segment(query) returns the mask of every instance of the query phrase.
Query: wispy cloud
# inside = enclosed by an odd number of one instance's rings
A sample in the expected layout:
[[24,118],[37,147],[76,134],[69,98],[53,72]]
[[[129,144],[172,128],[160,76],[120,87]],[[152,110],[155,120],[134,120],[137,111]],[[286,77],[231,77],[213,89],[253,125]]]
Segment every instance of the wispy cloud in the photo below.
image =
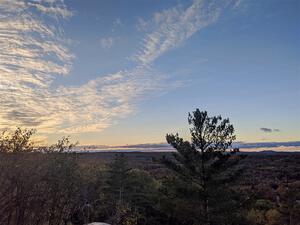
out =
[[185,8],[180,5],[174,7],[154,14],[152,20],[147,22],[139,18],[139,28],[145,30],[146,28],[151,30],[144,39],[140,51],[135,55],[134,59],[140,63],[147,64],[151,63],[161,55],[167,51],[181,44],[199,30],[215,22],[218,18],[222,9],[221,5],[214,1],[195,0],[189,7]]
[[147,31],[147,27],[148,25],[147,20],[146,22],[143,18],[139,17],[137,18],[137,22],[136,29],[139,31]]
[[112,28],[112,32],[116,31],[116,29],[123,26],[123,23],[120,18],[115,18],[117,19],[113,20]]
[[264,128],[260,128],[260,130],[266,133],[279,132],[281,131],[278,129],[267,128],[263,127]]
[[[87,84],[77,87],[62,87],[59,91],[60,93],[64,93],[60,101],[64,105],[69,107],[65,110],[68,116],[63,117],[65,121],[60,121],[60,124],[67,124],[61,127],[61,132],[74,133],[95,131],[99,131],[112,125],[113,125],[116,119],[125,117],[134,112],[136,101],[143,97],[146,93],[160,89],[159,80],[162,76],[152,70],[141,67],[138,67],[132,70],[125,70],[89,81]],[[61,115],[57,115],[58,118]]]
[[[0,72],[1,76],[0,83],[1,104],[0,119],[0,129],[18,126],[33,127],[43,133],[60,132],[74,133],[99,131],[112,125],[117,118],[124,117],[135,111],[135,102],[149,92],[160,89],[160,81],[163,77],[160,73],[146,67],[138,66],[130,70],[124,70],[103,76],[79,86],[65,86],[53,87],[52,82],[56,75],[68,75],[71,68],[73,56],[65,46],[59,24],[46,24],[37,13],[32,13],[32,5],[24,2],[14,1],[1,1],[0,10],[2,16],[0,22],[0,42],[2,50],[0,54]],[[43,7],[49,6],[43,2],[34,1],[34,9],[41,9],[43,14],[50,12]],[[55,23],[62,19],[65,15],[59,15],[51,22]],[[58,7],[53,0],[51,7]],[[42,5],[37,7],[37,3]]]
[[101,47],[105,49],[109,49],[113,46],[114,42],[114,38],[112,37],[108,37],[106,38],[102,38],[100,39],[100,43]]
[[[61,1],[26,1],[0,0],[0,46],[1,50],[0,55],[0,91],[1,99],[0,122],[0,128],[19,126],[32,126],[47,125],[48,121],[47,116],[51,114],[48,110],[49,100],[53,97],[51,92],[48,88],[56,75],[68,75],[71,68],[73,56],[65,46],[65,42],[63,38],[63,32],[60,28],[59,21],[69,15],[71,15],[64,6]],[[40,15],[48,15],[49,19],[54,26],[47,26],[42,19]]]
[[[166,89],[165,76],[161,73],[152,69],[150,65],[162,54],[178,46],[199,30],[215,22],[219,16],[223,6],[219,5],[215,2],[195,0],[191,5],[185,8],[179,5],[155,14],[151,20],[146,21],[147,34],[141,45],[140,49],[134,57],[137,63],[134,68],[127,70],[122,70],[112,74],[101,76],[80,86],[54,86],[53,81],[56,76],[69,74],[74,56],[69,51],[63,32],[61,21],[71,16],[72,12],[67,9],[62,0],[30,0],[26,1],[8,0],[0,0],[0,93],[1,97],[0,120],[0,129],[18,126],[32,127],[36,128],[42,133],[60,132],[67,133],[78,133],[102,130],[114,124],[117,119],[130,115],[135,111],[137,101],[153,92],[159,92]],[[114,41],[110,37],[99,41],[103,48],[111,48]],[[121,23],[116,20],[116,25]]]
[[233,5],[233,9],[235,9],[239,8],[243,1],[244,0],[239,0],[235,1],[235,3]]
[[[29,7],[30,6],[34,7],[38,10],[43,13],[49,14],[51,16],[61,16],[64,18],[66,18],[72,16],[73,14],[70,10],[66,9],[65,5],[60,2],[60,5],[58,1],[54,0],[55,1],[48,1],[48,4],[45,5],[41,3],[47,3],[47,1],[43,1],[29,2],[27,3]],[[53,3],[55,3],[54,5],[53,7]]]

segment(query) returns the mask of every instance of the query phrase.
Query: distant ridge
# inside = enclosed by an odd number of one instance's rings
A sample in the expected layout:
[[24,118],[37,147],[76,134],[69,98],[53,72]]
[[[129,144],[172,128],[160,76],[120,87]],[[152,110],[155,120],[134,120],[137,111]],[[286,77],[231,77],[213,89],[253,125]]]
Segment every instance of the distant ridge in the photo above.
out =
[[[79,146],[75,147],[72,151],[79,152],[79,151],[86,152],[127,152],[171,152],[175,150],[172,147],[166,143],[150,143],[146,144],[139,144],[127,145],[113,146],[101,145]],[[250,154],[256,152],[260,152],[260,154],[278,154],[278,152],[296,153],[300,152],[300,141],[293,141],[291,142],[259,142],[253,143],[241,142],[237,142],[233,143],[233,148],[239,148],[241,152],[246,152]]]
[[[139,150],[133,150],[125,149],[127,150],[116,149],[112,149],[110,150],[97,150],[83,151],[85,150],[79,151],[75,151],[76,153],[83,154],[89,154],[114,153],[138,153],[154,153],[152,154],[159,153],[172,153],[173,151],[168,150],[164,151],[164,150],[155,151]],[[300,154],[300,151],[280,151],[267,150],[263,151],[242,151],[237,154],[246,155],[291,155]]]
[[266,150],[262,151],[248,151],[250,152],[244,151],[243,151],[238,154],[245,154],[249,155],[247,154],[254,155],[252,154],[259,155],[287,155],[292,154],[290,155],[296,154],[300,154],[300,151],[279,151],[269,150]]

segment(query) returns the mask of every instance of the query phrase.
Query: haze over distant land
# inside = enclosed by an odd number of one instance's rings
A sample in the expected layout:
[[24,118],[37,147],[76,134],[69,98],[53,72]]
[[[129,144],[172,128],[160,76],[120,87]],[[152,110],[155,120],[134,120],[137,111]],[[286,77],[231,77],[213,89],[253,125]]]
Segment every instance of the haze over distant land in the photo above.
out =
[[[133,145],[117,146],[95,145],[83,146],[77,145],[73,150],[77,152],[172,152],[175,150],[170,145],[163,143],[158,143],[156,144],[139,144]],[[241,152],[262,152],[260,151],[268,152],[266,151],[273,152],[300,152],[300,142],[298,141],[296,142],[271,142],[249,143],[237,142],[233,144],[233,148],[239,148]]]
[[[300,2],[296,0],[284,1],[236,0],[213,1],[209,0],[150,1],[146,0],[118,1],[102,1],[94,0],[86,1],[54,0],[48,1],[26,0],[0,0],[0,130],[13,129],[17,127],[38,129],[36,139],[42,143],[51,144],[63,136],[71,135],[71,140],[79,141],[80,145],[103,145],[113,149],[119,148],[126,149],[136,143],[165,143],[165,133],[177,133],[189,140],[189,132],[187,124],[187,113],[197,108],[208,111],[212,115],[221,115],[225,118],[229,117],[235,128],[240,148],[246,151],[255,150],[299,150],[300,130],[300,73],[299,69],[300,55]],[[145,144],[136,148],[157,150],[170,148],[164,144]]]

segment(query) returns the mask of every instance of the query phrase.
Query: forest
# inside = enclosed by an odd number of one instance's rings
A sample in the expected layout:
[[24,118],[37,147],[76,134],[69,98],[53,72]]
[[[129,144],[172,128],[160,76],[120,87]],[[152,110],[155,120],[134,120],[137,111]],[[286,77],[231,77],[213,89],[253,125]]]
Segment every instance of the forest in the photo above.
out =
[[94,222],[102,222],[114,225],[257,225],[300,225],[300,154],[265,155],[259,154],[244,155],[237,149],[230,148],[235,138],[233,126],[228,119],[224,119],[220,116],[209,116],[207,112],[197,109],[189,114],[188,121],[190,127],[191,141],[185,141],[177,134],[166,134],[166,141],[176,150],[170,153],[80,153],[72,151],[74,146],[67,138],[63,138],[53,145],[45,147],[37,146],[32,139],[35,130],[17,128],[14,132],[4,131],[0,137],[0,225],[82,225]]

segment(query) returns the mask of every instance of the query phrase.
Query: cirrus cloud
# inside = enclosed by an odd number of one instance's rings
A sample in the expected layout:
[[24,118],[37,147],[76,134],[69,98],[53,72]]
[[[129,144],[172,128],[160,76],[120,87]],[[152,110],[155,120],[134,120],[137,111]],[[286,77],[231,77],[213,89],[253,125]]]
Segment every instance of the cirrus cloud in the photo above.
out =
[[[133,68],[119,71],[108,75],[102,75],[79,86],[54,86],[53,81],[58,76],[70,74],[74,57],[68,48],[61,22],[74,14],[67,8],[62,0],[0,0],[0,93],[1,97],[0,120],[0,129],[4,129],[19,126],[32,127],[36,128],[42,133],[51,133],[55,132],[68,133],[76,133],[100,131],[114,124],[118,120],[135,112],[137,101],[153,92],[160,92],[179,85],[175,83],[167,84],[167,76],[153,69],[151,65],[159,56],[181,44],[199,30],[217,21],[222,11],[232,0],[225,1],[225,6],[215,1],[194,0],[187,8],[179,5],[154,14],[152,19],[144,22],[146,34],[140,46],[140,50],[134,55],[136,64]],[[105,49],[113,46],[113,39],[104,39],[100,42]]]
[[146,36],[143,41],[140,51],[133,57],[135,61],[145,64],[149,64],[155,61],[160,56],[169,50],[174,48],[180,45],[198,31],[216,22],[224,9],[229,6],[233,7],[233,5],[236,1],[227,0],[223,2],[217,1],[194,0],[192,4],[186,8],[180,5],[155,13],[152,19],[148,22],[140,18],[138,20],[138,29],[147,32]]

